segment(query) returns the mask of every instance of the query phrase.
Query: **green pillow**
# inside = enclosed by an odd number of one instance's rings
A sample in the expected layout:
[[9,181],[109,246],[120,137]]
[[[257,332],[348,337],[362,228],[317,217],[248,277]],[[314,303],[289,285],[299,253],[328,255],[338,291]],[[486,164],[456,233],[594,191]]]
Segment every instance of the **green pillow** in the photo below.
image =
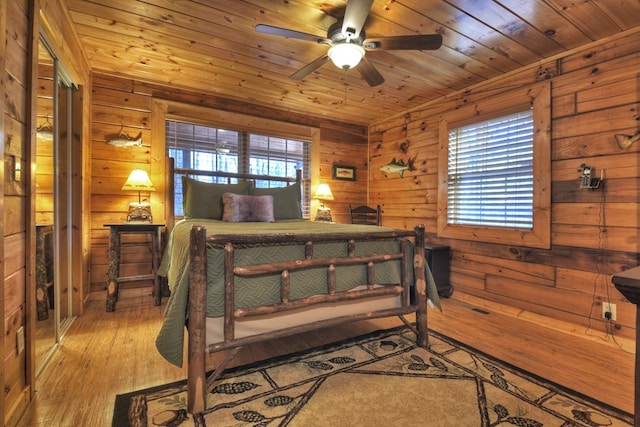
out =
[[276,220],[283,219],[302,219],[301,204],[301,192],[299,183],[296,183],[285,187],[269,188],[252,188],[252,194],[257,195],[269,195],[273,196],[273,200],[274,216]]
[[182,179],[183,201],[183,210],[185,218],[204,218],[221,220],[223,215],[222,197],[223,193],[248,194],[253,184],[248,181],[235,184],[225,184],[207,183],[183,176]]

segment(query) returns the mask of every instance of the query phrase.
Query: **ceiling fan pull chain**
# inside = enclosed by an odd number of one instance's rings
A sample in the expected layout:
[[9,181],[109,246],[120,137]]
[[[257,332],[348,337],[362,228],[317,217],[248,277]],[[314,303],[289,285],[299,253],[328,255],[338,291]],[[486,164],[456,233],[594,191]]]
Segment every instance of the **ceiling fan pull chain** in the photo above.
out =
[[347,81],[346,83],[347,75],[347,70],[344,70],[344,76],[343,80],[344,88],[344,105],[346,108],[347,104]]

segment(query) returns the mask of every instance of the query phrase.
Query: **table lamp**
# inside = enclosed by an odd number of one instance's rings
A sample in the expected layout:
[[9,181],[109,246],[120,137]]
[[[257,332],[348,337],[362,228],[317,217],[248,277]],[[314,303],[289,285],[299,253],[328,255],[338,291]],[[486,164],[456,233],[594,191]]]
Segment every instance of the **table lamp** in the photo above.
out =
[[321,207],[318,208],[316,216],[314,221],[319,221],[332,222],[332,220],[330,208],[324,206],[324,200],[334,200],[330,187],[325,183],[321,183],[317,188],[314,194],[313,198],[317,199],[321,201]]
[[152,223],[152,214],[149,202],[141,202],[141,191],[156,191],[146,171],[139,169],[135,169],[130,174],[122,188],[123,191],[138,191],[138,202],[130,202],[126,222],[145,222]]

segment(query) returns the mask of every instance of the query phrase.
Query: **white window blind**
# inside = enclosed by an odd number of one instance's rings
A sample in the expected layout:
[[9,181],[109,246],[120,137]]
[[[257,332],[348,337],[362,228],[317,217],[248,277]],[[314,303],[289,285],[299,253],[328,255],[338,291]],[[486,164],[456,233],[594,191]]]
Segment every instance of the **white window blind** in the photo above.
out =
[[[308,217],[310,208],[310,146],[309,142],[256,134],[240,131],[223,129],[166,119],[166,147],[168,156],[174,158],[176,167],[187,169],[200,180],[208,182],[235,183],[235,179],[230,181],[226,178],[218,178],[202,175],[198,176],[198,171],[214,171],[296,178],[296,169],[301,169],[303,181],[302,190],[302,212],[304,217]],[[182,195],[181,180],[176,177],[175,184],[175,215],[182,216]],[[255,182],[257,187],[278,186],[286,186],[286,182],[278,182],[259,180]]]
[[448,183],[448,224],[479,226],[491,226],[529,229],[533,228],[533,114],[532,109],[449,130]]

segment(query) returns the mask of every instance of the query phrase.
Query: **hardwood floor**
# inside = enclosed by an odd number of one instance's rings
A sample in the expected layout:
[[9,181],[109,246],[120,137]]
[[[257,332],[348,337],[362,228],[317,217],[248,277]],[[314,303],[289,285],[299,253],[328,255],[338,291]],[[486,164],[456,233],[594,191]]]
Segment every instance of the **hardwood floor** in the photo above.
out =
[[[115,395],[186,378],[186,369],[174,367],[160,357],[154,346],[155,336],[161,323],[164,306],[154,306],[152,297],[147,294],[121,297],[115,312],[106,313],[104,298],[92,300],[85,315],[76,319],[60,347],[38,380],[35,399],[18,426],[110,426]],[[628,342],[622,348],[614,342],[591,337],[581,332],[568,333],[540,326],[517,315],[500,313],[485,305],[480,311],[465,301],[464,296],[454,293],[454,298],[443,301],[444,313],[431,309],[428,327],[526,370],[633,414],[634,355]],[[367,321],[256,345],[243,349],[234,360],[235,366],[362,334],[373,330],[392,327],[402,323],[396,318]]]

